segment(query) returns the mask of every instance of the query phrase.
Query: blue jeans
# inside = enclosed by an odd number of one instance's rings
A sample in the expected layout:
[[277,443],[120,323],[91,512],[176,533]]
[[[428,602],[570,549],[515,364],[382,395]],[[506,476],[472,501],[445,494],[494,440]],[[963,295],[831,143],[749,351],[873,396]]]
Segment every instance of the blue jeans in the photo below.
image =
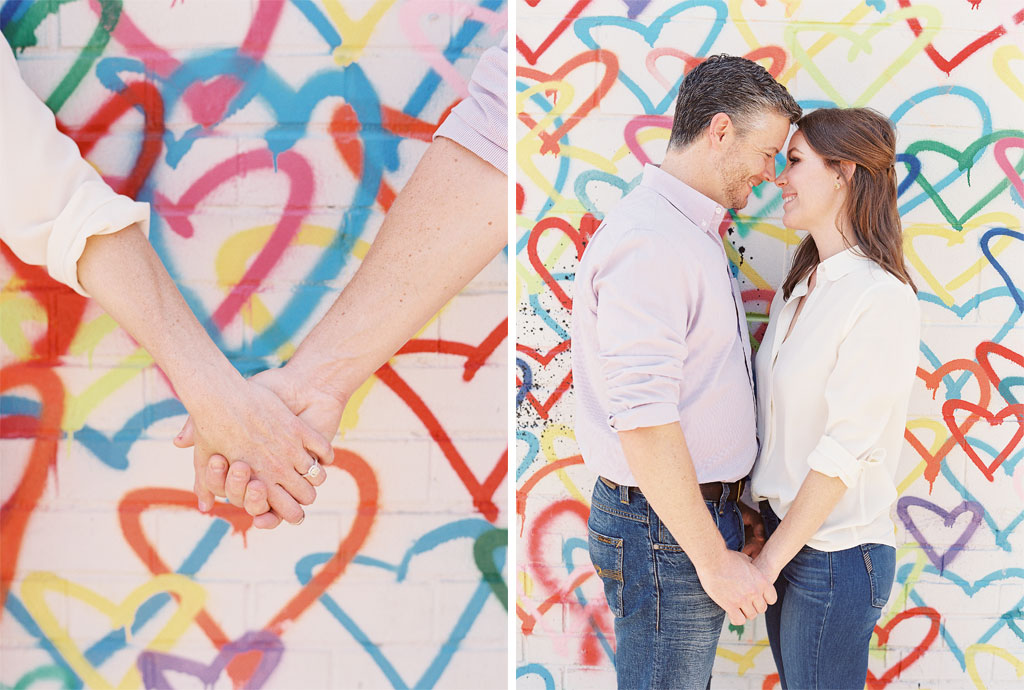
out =
[[[693,565],[637,488],[621,487],[613,490],[598,479],[595,485],[589,518],[589,549],[592,561],[603,582],[607,601],[615,619],[617,685],[621,689],[648,688],[708,688],[716,650],[724,620],[724,611],[704,592]],[[705,502],[729,548],[737,551],[743,547],[744,533],[741,515],[735,501]]]
[[[895,570],[895,549],[887,545],[868,543],[838,551],[825,552],[806,546],[785,566],[775,584],[778,600],[765,613],[770,645],[783,688],[814,689],[818,688],[863,690],[866,678],[870,638],[893,586]],[[781,522],[766,500],[760,506],[768,538]]]

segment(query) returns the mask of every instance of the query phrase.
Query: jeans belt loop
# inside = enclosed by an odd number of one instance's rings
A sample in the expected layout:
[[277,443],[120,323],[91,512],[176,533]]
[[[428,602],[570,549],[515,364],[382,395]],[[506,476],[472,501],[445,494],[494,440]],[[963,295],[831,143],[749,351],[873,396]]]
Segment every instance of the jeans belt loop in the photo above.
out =
[[629,503],[629,487],[625,485],[619,485],[620,499],[620,503],[628,505]]

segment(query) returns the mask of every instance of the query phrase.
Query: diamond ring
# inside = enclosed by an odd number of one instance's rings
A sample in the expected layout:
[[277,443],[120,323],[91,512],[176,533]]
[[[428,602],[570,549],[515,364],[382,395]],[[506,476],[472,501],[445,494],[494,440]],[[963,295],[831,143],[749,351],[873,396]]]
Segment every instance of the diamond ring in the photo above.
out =
[[321,470],[321,466],[318,461],[314,461],[313,463],[306,473],[300,475],[305,478],[315,478],[320,475]]

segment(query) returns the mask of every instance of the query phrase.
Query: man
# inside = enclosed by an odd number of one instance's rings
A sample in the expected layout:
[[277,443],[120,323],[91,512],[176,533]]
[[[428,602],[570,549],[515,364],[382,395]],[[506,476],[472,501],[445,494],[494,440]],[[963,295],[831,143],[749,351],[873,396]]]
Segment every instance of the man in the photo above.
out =
[[760,66],[741,57],[713,56],[689,72],[680,87],[669,146],[661,167],[646,165],[641,183],[610,212],[590,242],[576,274],[572,334],[572,364],[577,396],[575,433],[586,465],[597,474],[589,522],[591,555],[615,618],[617,676],[619,687],[707,687],[725,614],[734,625],[755,617],[776,599],[774,589],[742,552],[743,520],[736,502],[757,453],[752,368],[742,300],[730,270],[718,230],[728,208],[743,209],[754,186],[774,179],[774,159],[802,111],[789,93]]

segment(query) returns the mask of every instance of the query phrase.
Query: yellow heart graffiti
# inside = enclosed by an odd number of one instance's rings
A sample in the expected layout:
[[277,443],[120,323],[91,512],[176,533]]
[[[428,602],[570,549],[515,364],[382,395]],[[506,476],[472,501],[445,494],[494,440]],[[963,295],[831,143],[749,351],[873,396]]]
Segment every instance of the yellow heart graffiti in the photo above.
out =
[[[927,429],[933,431],[933,441],[928,451],[934,456],[948,439],[949,435],[948,427],[944,423],[937,420],[926,418],[920,418],[906,422],[906,428],[912,432],[918,429]],[[897,487],[898,494],[903,495],[915,481],[923,475],[927,463],[922,459],[901,481]]]
[[737,673],[742,676],[753,667],[756,657],[769,647],[769,642],[767,638],[756,641],[748,651],[741,654],[720,645],[716,650],[716,656],[732,661],[738,665]]
[[[540,445],[545,458],[549,464],[568,456],[557,454],[555,447],[555,440],[562,438],[567,438],[575,445],[576,441],[573,429],[565,425],[553,424],[544,429],[540,438]],[[563,468],[555,471],[571,497],[589,507],[589,502]]]
[[200,611],[206,599],[205,589],[185,576],[176,574],[158,575],[132,592],[118,605],[90,589],[60,577],[53,573],[37,571],[26,576],[21,588],[24,605],[38,625],[44,636],[60,653],[64,659],[89,688],[139,688],[143,682],[138,669],[134,664],[116,686],[108,682],[88,660],[72,640],[67,630],[62,627],[44,599],[47,591],[58,592],[82,601],[107,616],[114,629],[124,628],[127,637],[139,607],[156,594],[167,593],[173,594],[178,607],[164,626],[154,637],[147,650],[166,652],[173,648]]
[[[743,0],[729,0],[728,4],[730,21],[737,29],[752,51],[763,46],[750,28],[748,20],[744,16],[742,10]],[[836,23],[844,25],[851,25],[857,23],[872,11],[867,5],[861,3]],[[807,50],[807,56],[814,57],[838,36],[832,34],[827,34],[813,44]],[[776,80],[786,86],[800,68],[800,63],[792,63]],[[790,17],[800,5],[799,0],[780,0],[786,7],[786,18]]]
[[1018,45],[1004,45],[997,49],[993,56],[993,69],[999,77],[1020,99],[1024,101],[1024,85],[1013,72],[1009,63],[1013,61],[1024,61],[1024,51]]
[[11,356],[18,361],[26,360],[31,356],[32,346],[22,326],[27,322],[46,325],[47,320],[45,309],[28,293],[19,292],[20,288],[16,285],[11,286],[14,281],[10,281],[0,292],[0,313],[4,314],[0,322],[0,338],[7,348]]
[[[941,25],[941,15],[934,7],[921,6],[898,10],[872,24],[860,34],[851,27],[833,24],[825,25],[814,22],[805,22],[790,24],[784,29],[784,41],[796,61],[803,67],[830,98],[840,107],[860,106],[868,103],[875,94],[929,44]],[[924,28],[911,44],[856,98],[851,101],[846,100],[825,76],[812,58],[809,52],[802,47],[797,39],[800,33],[810,31],[820,32],[826,29],[835,37],[847,38],[852,45],[847,57],[848,62],[852,62],[860,53],[869,54],[873,51],[871,40],[880,32],[911,17],[921,20]]]
[[978,690],[987,690],[978,671],[975,657],[979,654],[986,653],[1009,662],[1014,669],[1018,679],[1024,677],[1024,662],[1005,649],[989,644],[974,644],[965,649],[965,665],[969,676]]
[[[952,306],[956,301],[950,291],[958,289],[980,273],[989,262],[987,258],[982,256],[951,280],[943,284],[933,273],[914,247],[914,239],[923,236],[933,236],[946,240],[946,247],[952,247],[964,244],[968,235],[979,227],[1004,226],[1011,230],[1019,230],[1022,224],[1016,217],[1008,213],[992,212],[973,219],[965,224],[963,231],[956,231],[945,224],[932,224],[918,223],[904,229],[904,249],[907,259],[938,297],[948,306]],[[1003,235],[989,249],[995,257],[1012,244],[1013,238]]]

